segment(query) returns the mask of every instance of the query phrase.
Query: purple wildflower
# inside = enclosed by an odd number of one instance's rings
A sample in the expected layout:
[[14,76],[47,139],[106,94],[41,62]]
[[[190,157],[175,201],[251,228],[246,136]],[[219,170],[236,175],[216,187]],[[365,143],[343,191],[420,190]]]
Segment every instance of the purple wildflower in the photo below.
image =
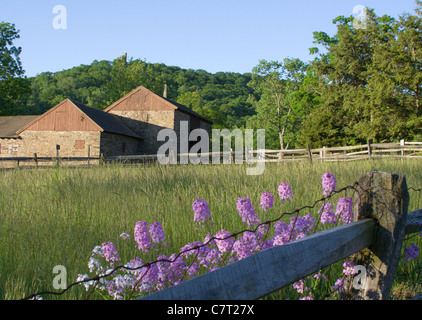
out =
[[293,217],[291,220],[290,224],[292,229],[294,224],[295,239],[298,239],[303,238],[313,231],[314,223],[315,225],[315,220],[311,215],[309,212],[308,214],[302,217]]
[[343,268],[343,274],[346,275],[353,275],[354,273],[355,263],[352,261],[345,261],[342,266]]
[[[222,253],[229,252],[232,248],[235,240],[234,239],[229,232],[223,229],[218,232],[215,237],[215,242],[219,251]],[[218,240],[221,239],[223,240]]]
[[135,226],[134,231],[134,238],[138,245],[138,249],[143,251],[143,252],[147,253],[152,246],[149,235],[148,234],[146,221],[138,221]]
[[302,280],[296,281],[297,282],[293,283],[293,287],[297,292],[302,294],[306,291],[310,291],[309,290],[305,285],[306,284],[304,279],[300,279]]
[[149,226],[149,232],[153,243],[158,243],[163,242],[163,245],[166,245],[165,238],[164,230],[159,222],[155,222]]
[[148,293],[153,291],[156,289],[158,280],[159,278],[159,271],[160,271],[156,263],[151,263],[153,264],[148,264],[140,268],[141,272],[138,275],[137,280],[140,280],[140,283],[138,284],[139,290],[140,292],[144,292]]
[[341,216],[342,220],[345,224],[351,223],[353,220],[354,213],[353,212],[353,203],[352,198],[347,197],[343,197],[338,200],[335,215],[337,216]]
[[323,279],[328,281],[328,279],[325,274],[319,273],[318,273],[314,275],[314,278],[317,279]]
[[333,205],[329,202],[325,202],[322,206],[318,212],[318,214],[321,214],[321,216],[320,220],[322,224],[332,223],[336,223],[336,218],[335,213],[333,209]]
[[233,250],[236,254],[238,260],[241,260],[252,255],[254,253],[259,249],[259,242],[255,232],[245,231],[241,237],[235,241],[234,245],[233,246]]
[[104,257],[106,261],[112,261],[110,262],[120,261],[120,259],[117,251],[115,247],[112,242],[106,242],[104,243],[103,243],[101,248],[103,252]]
[[343,278],[338,278],[335,283],[333,287],[332,286],[332,290],[335,292],[333,293],[339,293],[339,291],[342,291],[344,287],[344,278],[342,277]]
[[404,259],[404,263],[406,263],[410,260],[413,260],[417,258],[420,250],[418,246],[412,243],[409,247],[404,249],[405,256]]
[[196,199],[193,203],[192,205],[194,213],[194,221],[198,223],[204,223],[208,220],[211,220],[211,214],[206,200],[202,199]]
[[252,205],[249,197],[245,197],[247,198],[238,198],[237,207],[237,209],[241,218],[242,218],[242,222],[247,224],[248,226],[255,225],[259,223],[259,218],[255,213],[254,208]]
[[270,209],[273,207],[274,197],[272,193],[270,192],[266,192],[262,194],[260,199],[261,201],[261,207],[265,212],[269,207]]
[[285,182],[281,182],[279,186],[278,185],[278,190],[281,201],[284,202],[285,200],[289,200],[292,196],[293,198],[293,193],[292,193],[290,184]]
[[322,177],[322,181],[323,195],[326,196],[330,195],[335,190],[337,186],[336,181],[335,175],[328,172],[325,172]]
[[288,226],[285,222],[279,221],[275,224],[275,235],[273,238],[273,246],[285,244],[291,241],[303,238],[313,231],[313,228],[315,223],[315,219],[314,219],[309,212],[308,214],[302,217],[292,217]]

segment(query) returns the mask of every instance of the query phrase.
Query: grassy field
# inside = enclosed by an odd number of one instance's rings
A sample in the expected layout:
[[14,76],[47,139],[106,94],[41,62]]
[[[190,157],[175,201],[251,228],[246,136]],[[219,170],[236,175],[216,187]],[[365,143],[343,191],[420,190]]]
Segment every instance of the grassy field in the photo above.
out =
[[[250,197],[261,220],[278,217],[281,212],[288,212],[304,205],[312,204],[322,196],[321,177],[326,170],[336,175],[338,188],[354,183],[365,172],[375,169],[381,171],[406,174],[408,187],[422,187],[422,169],[421,162],[409,160],[376,160],[345,163],[313,163],[267,164],[264,173],[258,176],[247,176],[243,165],[221,165],[217,166],[191,165],[165,166],[158,165],[126,167],[115,165],[105,167],[75,168],[25,169],[0,172],[0,269],[0,299],[20,299],[29,294],[46,290],[52,292],[53,266],[65,265],[68,275],[68,285],[76,280],[78,273],[87,273],[87,262],[93,247],[107,241],[113,241],[125,263],[140,254],[133,240],[125,241],[118,236],[125,231],[132,235],[135,222],[145,220],[149,223],[160,221],[165,229],[168,246],[160,253],[171,254],[190,241],[203,240],[207,232],[216,232],[223,228],[233,233],[245,229],[236,210],[237,197]],[[265,190],[277,195],[277,188],[281,181],[290,182],[294,196],[291,202],[282,204],[277,200],[271,213],[264,213],[259,207],[259,197]],[[197,198],[207,199],[215,223],[212,230],[196,230],[193,221],[192,202]],[[63,297],[47,296],[43,299],[83,299],[86,295],[85,288],[79,287],[70,289]],[[408,274],[410,266],[401,266],[396,290],[407,290],[406,280],[419,281]],[[410,211],[422,206],[417,192],[410,192],[411,198]],[[94,294],[90,298],[102,298]]]

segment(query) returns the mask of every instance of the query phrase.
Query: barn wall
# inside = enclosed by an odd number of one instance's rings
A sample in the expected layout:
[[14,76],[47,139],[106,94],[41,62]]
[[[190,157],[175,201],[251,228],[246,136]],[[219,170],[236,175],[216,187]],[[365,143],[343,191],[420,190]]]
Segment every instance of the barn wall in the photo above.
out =
[[109,112],[121,117],[120,120],[143,139],[142,145],[139,152],[143,154],[156,154],[163,142],[158,142],[157,140],[158,132],[162,129],[167,128],[174,129],[174,120],[175,114],[174,110],[168,111],[164,110],[150,111],[144,111],[140,110],[136,111],[117,111],[113,109]]
[[56,156],[56,145],[60,145],[59,155],[62,157],[86,157],[88,153],[88,145],[90,145],[90,152],[91,156],[99,156],[100,138],[100,132],[88,131],[77,131],[73,132],[65,131],[23,131],[20,139],[0,139],[1,149],[0,157],[32,157],[35,152],[38,157],[52,157]]
[[19,156],[19,151],[23,149],[22,148],[23,143],[22,139],[21,139],[0,138],[0,157],[15,157]]
[[71,101],[67,100],[46,114],[38,120],[24,130],[33,131],[98,131],[100,128],[89,118],[75,106],[73,104]]
[[100,144],[101,152],[106,157],[112,156],[127,155],[135,155],[139,154],[141,145],[141,140],[133,137],[123,136],[118,134],[103,132],[101,134],[101,146]]
[[152,92],[145,88],[138,88],[140,89],[135,89],[135,91],[129,94],[109,107],[105,109],[106,112],[117,111],[171,111],[176,109],[175,107],[168,103]]

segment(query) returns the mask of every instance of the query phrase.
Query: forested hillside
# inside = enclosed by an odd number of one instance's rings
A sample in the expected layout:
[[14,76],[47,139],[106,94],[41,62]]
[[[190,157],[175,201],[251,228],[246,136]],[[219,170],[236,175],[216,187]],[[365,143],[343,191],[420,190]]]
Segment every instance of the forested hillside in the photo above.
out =
[[168,86],[167,94],[168,98],[186,105],[202,115],[210,118],[214,121],[216,126],[231,127],[244,125],[244,117],[254,113],[252,106],[248,99],[254,92],[247,85],[251,78],[251,74],[223,73],[211,74],[203,70],[188,70],[177,67],[167,66],[163,64],[153,64],[140,60],[118,58],[113,61],[95,61],[89,65],[83,65],[67,70],[55,73],[43,73],[34,78],[29,79],[31,83],[32,93],[28,98],[23,113],[42,113],[64,99],[69,98],[99,109],[105,108],[141,84],[159,95],[163,95],[164,83]]
[[366,143],[368,138],[375,141],[422,140],[422,2],[417,0],[415,12],[401,15],[398,19],[387,16],[377,16],[374,10],[367,9],[364,21],[357,22],[355,17],[338,17],[333,20],[338,32],[333,36],[323,32],[314,32],[314,43],[309,45],[314,61],[304,62],[298,59],[280,57],[279,61],[262,60],[248,73],[243,74],[227,72],[210,73],[203,70],[184,69],[121,56],[113,61],[96,61],[56,73],[44,72],[32,78],[24,78],[19,58],[20,48],[12,47],[12,41],[19,37],[14,25],[0,22],[0,51],[2,59],[0,74],[0,115],[31,114],[41,114],[67,97],[102,110],[138,86],[143,85],[159,95],[163,95],[164,83],[168,88],[168,98],[183,104],[214,122],[214,128],[243,128],[266,129],[266,148],[280,148],[333,146]]

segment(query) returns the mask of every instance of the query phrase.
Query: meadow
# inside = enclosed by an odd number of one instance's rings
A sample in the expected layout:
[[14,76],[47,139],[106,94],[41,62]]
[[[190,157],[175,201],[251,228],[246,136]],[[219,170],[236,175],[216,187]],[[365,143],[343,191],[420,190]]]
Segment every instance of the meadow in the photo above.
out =
[[[133,240],[134,227],[137,221],[143,220],[149,223],[159,221],[165,231],[167,246],[160,248],[160,254],[172,254],[187,243],[198,240],[202,241],[208,232],[214,234],[222,228],[233,233],[246,229],[236,209],[236,202],[239,197],[249,197],[261,221],[278,217],[283,212],[290,212],[305,205],[311,205],[322,197],[321,176],[328,171],[336,175],[338,188],[353,184],[363,173],[373,170],[405,174],[408,187],[422,188],[422,166],[419,160],[364,160],[345,163],[340,162],[267,164],[263,175],[247,176],[245,165],[176,165],[172,166],[154,165],[123,166],[117,164],[86,168],[46,168],[7,170],[0,172],[0,279],[0,299],[21,299],[29,294],[44,291],[53,291],[53,267],[60,264],[66,267],[68,284],[75,282],[79,273],[88,273],[87,262],[94,247],[108,241],[114,244],[124,262],[136,257],[140,253]],[[415,289],[412,285],[420,283],[421,255],[418,259],[406,265],[401,263],[394,290],[397,297],[405,299],[405,293]],[[270,191],[277,196],[277,188],[281,181],[290,183],[294,198],[283,203],[276,197],[273,208],[266,212],[258,206],[262,192]],[[192,204],[196,198],[207,199],[214,224],[205,229],[194,227]],[[88,295],[83,286],[76,286],[61,296],[47,295],[42,299],[84,299]],[[422,207],[420,193],[410,191],[410,211]],[[297,295],[292,288],[285,288],[282,298],[297,299]],[[142,260],[154,259],[158,253],[153,251],[143,256]],[[414,236],[406,241],[421,245],[420,237]],[[101,294],[94,292],[89,299],[104,299]],[[125,240],[119,236],[123,233],[131,234],[131,239]],[[272,299],[281,299],[278,292],[265,298]],[[317,215],[318,207],[309,211],[313,216]],[[333,268],[332,272],[341,272],[341,267]]]

